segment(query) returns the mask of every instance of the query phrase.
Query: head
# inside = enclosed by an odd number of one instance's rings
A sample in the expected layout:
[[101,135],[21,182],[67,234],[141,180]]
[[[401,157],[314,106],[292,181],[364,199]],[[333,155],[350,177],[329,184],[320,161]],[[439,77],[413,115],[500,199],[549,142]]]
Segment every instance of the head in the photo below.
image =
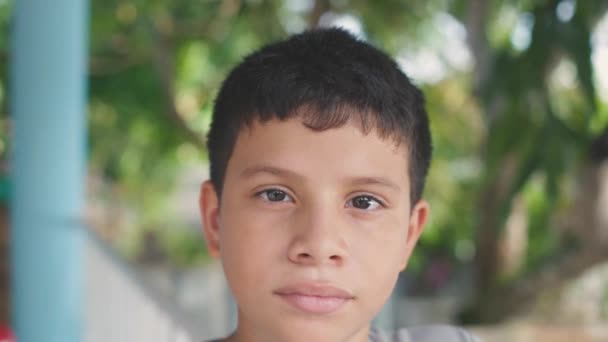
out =
[[203,184],[200,200],[205,234],[210,252],[220,258],[239,309],[239,333],[268,340],[318,340],[344,340],[350,337],[366,340],[367,327],[393,290],[399,271],[404,269],[426,221],[429,206],[421,198],[431,156],[431,138],[422,94],[386,54],[339,29],[326,29],[306,32],[263,48],[247,57],[227,77],[217,97],[208,142],[212,179]]

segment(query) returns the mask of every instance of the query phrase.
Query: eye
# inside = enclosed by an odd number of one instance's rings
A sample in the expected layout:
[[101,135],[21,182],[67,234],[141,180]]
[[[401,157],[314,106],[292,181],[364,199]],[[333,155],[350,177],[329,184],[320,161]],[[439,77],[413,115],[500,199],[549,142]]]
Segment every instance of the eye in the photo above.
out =
[[256,193],[256,196],[261,198],[266,201],[271,202],[293,202],[293,200],[286,192],[279,189],[267,189]]
[[372,196],[366,195],[362,195],[354,197],[348,202],[347,206],[352,207],[359,209],[366,210],[374,210],[379,208],[384,207],[384,204],[379,200]]

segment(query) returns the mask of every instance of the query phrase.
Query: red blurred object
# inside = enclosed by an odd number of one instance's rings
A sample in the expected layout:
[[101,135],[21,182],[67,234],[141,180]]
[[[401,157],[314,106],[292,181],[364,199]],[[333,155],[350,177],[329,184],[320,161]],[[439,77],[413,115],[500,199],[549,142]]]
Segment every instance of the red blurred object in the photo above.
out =
[[15,339],[14,335],[9,327],[0,322],[0,342],[16,342],[16,337]]

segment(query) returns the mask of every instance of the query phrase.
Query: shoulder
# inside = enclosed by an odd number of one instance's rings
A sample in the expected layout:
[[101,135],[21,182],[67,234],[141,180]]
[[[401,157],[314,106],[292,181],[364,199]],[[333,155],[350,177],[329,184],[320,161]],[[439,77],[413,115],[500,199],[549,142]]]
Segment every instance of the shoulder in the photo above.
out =
[[404,328],[388,333],[375,330],[370,334],[370,341],[375,342],[481,342],[480,339],[464,329],[460,327],[448,325],[427,325],[423,326]]

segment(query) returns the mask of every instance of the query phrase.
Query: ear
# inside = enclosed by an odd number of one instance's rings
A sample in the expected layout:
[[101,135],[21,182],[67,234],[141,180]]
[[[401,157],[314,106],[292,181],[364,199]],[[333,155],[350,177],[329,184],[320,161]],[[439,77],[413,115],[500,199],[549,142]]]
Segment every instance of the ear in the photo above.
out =
[[203,230],[209,253],[214,257],[218,257],[220,249],[219,236],[220,232],[219,199],[217,193],[213,184],[209,180],[202,183],[199,199],[199,203],[200,213],[202,218]]
[[419,200],[413,208],[409,219],[406,242],[405,251],[400,266],[401,271],[405,269],[415,246],[424,229],[430,210],[429,204],[423,200]]

